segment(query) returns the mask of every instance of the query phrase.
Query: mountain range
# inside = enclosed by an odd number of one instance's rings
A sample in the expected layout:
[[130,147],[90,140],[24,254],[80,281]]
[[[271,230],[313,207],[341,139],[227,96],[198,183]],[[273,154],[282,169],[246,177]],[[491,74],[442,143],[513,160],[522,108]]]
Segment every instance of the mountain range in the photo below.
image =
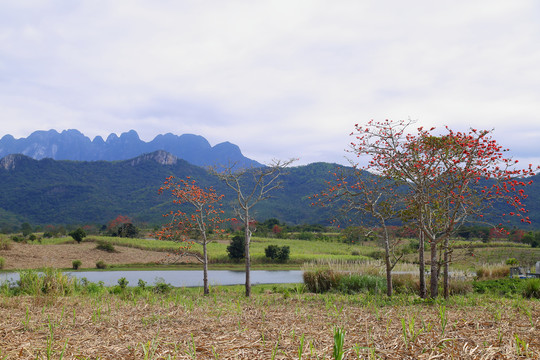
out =
[[[92,141],[76,130],[65,131],[60,134],[52,130],[47,132],[35,132],[26,139],[15,140],[12,136],[4,136],[0,141],[0,182],[0,225],[19,224],[25,221],[35,224],[83,224],[87,223],[104,224],[120,214],[129,216],[139,223],[145,222],[155,224],[163,222],[162,215],[173,208],[172,199],[168,196],[158,194],[158,190],[168,176],[183,178],[190,176],[201,187],[214,187],[218,193],[225,195],[224,206],[232,217],[236,195],[205,168],[205,166],[235,162],[249,168],[261,166],[258,162],[245,158],[236,144],[224,143],[211,147],[203,137],[192,135],[175,136],[171,134],[159,135],[150,143],[142,142],[134,130],[118,136],[110,135],[105,142],[98,137]],[[281,178],[284,187],[273,192],[272,197],[258,204],[255,209],[255,218],[262,221],[273,217],[290,224],[319,224],[328,225],[335,214],[331,208],[312,207],[309,197],[326,189],[338,165],[326,163],[315,163],[307,165],[289,168]],[[535,175],[532,184],[525,189],[528,196],[526,203],[532,223],[531,229],[540,227],[540,175]],[[137,153],[151,147],[164,148],[141,154]],[[176,154],[166,150],[176,148]],[[129,154],[138,154],[128,158]]]
[[176,135],[170,133],[156,136],[151,142],[146,142],[140,139],[138,133],[133,129],[118,136],[112,132],[105,141],[100,135],[92,140],[77,130],[65,130],[60,133],[55,130],[43,131],[35,131],[26,138],[15,139],[12,135],[5,135],[0,140],[0,158],[10,154],[22,154],[37,160],[48,158],[56,160],[95,161],[103,160],[111,161],[131,159],[140,155],[160,150],[166,151],[179,158],[198,166],[215,166],[226,165],[234,163],[238,168],[259,167],[261,164],[244,156],[238,146],[227,141],[213,146],[202,136],[190,134]]

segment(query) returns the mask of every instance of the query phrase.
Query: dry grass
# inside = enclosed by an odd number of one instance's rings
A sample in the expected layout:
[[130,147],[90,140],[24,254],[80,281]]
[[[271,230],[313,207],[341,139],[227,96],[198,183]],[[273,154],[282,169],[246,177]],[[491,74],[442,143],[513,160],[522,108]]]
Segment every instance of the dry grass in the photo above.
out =
[[502,263],[497,264],[484,264],[478,267],[476,272],[476,276],[478,280],[493,279],[498,279],[508,277],[510,273],[510,266]]
[[[338,326],[346,331],[345,339],[346,359],[450,359],[493,359],[540,358],[540,340],[538,333],[540,322],[540,302],[536,300],[516,300],[485,298],[461,298],[448,305],[408,304],[412,297],[385,306],[383,297],[300,294],[258,293],[248,300],[241,296],[241,289],[217,288],[209,298],[192,291],[178,290],[166,295],[146,294],[138,298],[128,297],[124,299],[117,295],[57,297],[8,297],[0,295],[0,359],[33,359],[60,358],[62,353],[64,359],[269,359],[298,359],[303,336],[302,359],[332,359],[333,329]],[[476,299],[482,302],[475,306]]]
[[116,246],[118,253],[109,253],[95,249],[96,244],[91,242],[84,242],[79,244],[46,245],[11,243],[9,249],[0,249],[0,256],[5,258],[6,263],[5,270],[22,269],[31,269],[48,267],[63,268],[72,268],[72,261],[78,259],[82,261],[82,268],[94,268],[97,261],[102,260],[109,264],[129,264],[158,263],[167,258],[165,252],[148,251],[132,248]]

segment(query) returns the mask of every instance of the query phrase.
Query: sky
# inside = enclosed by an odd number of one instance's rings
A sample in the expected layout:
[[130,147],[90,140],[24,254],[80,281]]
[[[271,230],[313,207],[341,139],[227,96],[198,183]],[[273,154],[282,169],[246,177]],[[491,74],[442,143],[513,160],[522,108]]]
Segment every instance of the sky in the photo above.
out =
[[518,160],[540,165],[540,3],[536,0],[457,0],[453,1],[351,0],[198,1],[194,0],[9,0],[0,2],[0,136],[26,137],[36,130],[77,129],[90,138],[135,130],[145,142],[163,133],[203,135],[212,145],[227,141],[238,145],[245,156],[266,164],[275,159],[298,158],[297,166],[320,161],[346,164],[354,124],[387,119],[414,119],[419,126],[449,127],[461,131],[473,128],[494,130],[493,137]]

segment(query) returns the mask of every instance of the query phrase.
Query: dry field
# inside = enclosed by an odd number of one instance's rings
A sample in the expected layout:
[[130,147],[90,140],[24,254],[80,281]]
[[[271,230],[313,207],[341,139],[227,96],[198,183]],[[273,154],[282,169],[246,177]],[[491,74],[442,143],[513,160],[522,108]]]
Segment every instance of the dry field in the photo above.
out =
[[345,359],[540,359],[540,301],[519,299],[512,300],[483,297],[456,297],[443,307],[439,304],[411,304],[413,296],[386,304],[383,297],[357,296],[274,293],[257,291],[250,299],[243,298],[241,288],[213,288],[210,297],[204,297],[192,290],[177,289],[166,295],[144,292],[140,295],[77,295],[65,297],[28,296],[8,297],[0,294],[0,359],[325,359],[333,359],[333,330],[337,327],[345,330]]
[[160,262],[166,258],[166,253],[162,252],[142,250],[134,248],[124,247],[115,245],[116,253],[110,253],[101,250],[95,249],[97,243],[91,242],[84,242],[80,244],[44,245],[15,243],[11,243],[11,249],[7,250],[0,250],[0,256],[5,259],[5,263],[4,270],[19,269],[32,269],[48,267],[61,268],[71,268],[73,260],[82,260],[82,268],[94,268],[97,261],[101,260],[108,264],[140,264]]

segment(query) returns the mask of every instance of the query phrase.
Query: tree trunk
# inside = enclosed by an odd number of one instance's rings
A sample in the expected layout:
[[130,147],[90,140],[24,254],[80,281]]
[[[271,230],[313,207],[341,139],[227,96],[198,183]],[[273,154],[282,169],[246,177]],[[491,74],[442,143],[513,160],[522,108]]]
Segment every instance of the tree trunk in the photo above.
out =
[[207,247],[207,243],[206,239],[203,239],[203,279],[204,291],[204,295],[209,295],[208,276],[208,262]]
[[249,227],[249,213],[246,209],[245,214],[245,266],[246,264],[245,271],[246,275],[245,286],[245,296],[249,298],[251,294],[250,271],[250,243],[251,233]]
[[391,297],[393,292],[392,277],[392,273],[391,275],[392,269],[390,255],[390,248],[388,234],[385,229],[384,234],[385,232],[385,256],[386,268],[387,290],[387,297]]
[[444,298],[447,299],[449,298],[449,240],[447,236],[444,241],[444,267],[443,271],[444,287]]
[[419,296],[424,299],[427,297],[427,293],[425,277],[425,266],[424,249],[425,239],[424,234],[421,230],[419,233],[419,288],[420,286],[419,292]]
[[431,298],[436,298],[438,295],[438,276],[439,272],[437,254],[437,248],[436,243],[434,239],[432,239],[430,244],[430,248],[431,254],[430,253],[431,263],[431,269],[430,274],[431,272],[430,287],[430,294]]

